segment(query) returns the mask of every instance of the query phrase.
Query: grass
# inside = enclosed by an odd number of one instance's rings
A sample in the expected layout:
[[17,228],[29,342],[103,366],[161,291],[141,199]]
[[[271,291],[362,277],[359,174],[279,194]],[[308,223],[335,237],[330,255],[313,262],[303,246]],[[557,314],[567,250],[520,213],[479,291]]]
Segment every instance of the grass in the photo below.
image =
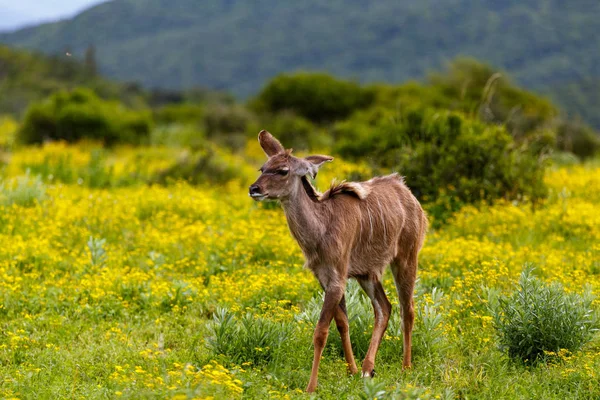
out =
[[[303,392],[308,381],[312,356],[312,333],[323,297],[317,282],[303,267],[302,254],[290,235],[281,209],[256,204],[247,198],[245,182],[198,188],[179,182],[166,187],[138,184],[96,185],[92,179],[78,184],[76,162],[87,172],[90,160],[79,147],[18,152],[4,171],[3,199],[27,199],[0,202],[0,398],[180,398],[312,398]],[[549,172],[547,178],[552,194],[543,205],[504,203],[463,209],[444,227],[431,231],[421,255],[416,301],[413,368],[402,372],[402,340],[398,307],[391,275],[385,274],[384,286],[393,305],[393,316],[377,357],[375,380],[347,375],[337,331],[333,325],[321,366],[317,399],[574,398],[600,398],[600,341],[597,334],[579,350],[559,350],[532,366],[514,360],[501,348],[489,302],[512,293],[525,264],[534,264],[536,280],[560,283],[568,293],[583,293],[586,284],[597,298],[600,291],[600,167],[594,165],[567,167]],[[354,282],[346,290],[352,341],[358,364],[366,351],[373,324],[371,304]],[[60,168],[71,181],[61,182],[26,176],[24,166],[51,164],[50,152],[72,155]],[[127,176],[128,168],[115,159],[112,180]],[[15,195],[21,186],[37,188],[33,194]],[[349,167],[334,171],[342,179]],[[120,154],[135,159],[125,148]],[[598,311],[597,299],[590,307]]]

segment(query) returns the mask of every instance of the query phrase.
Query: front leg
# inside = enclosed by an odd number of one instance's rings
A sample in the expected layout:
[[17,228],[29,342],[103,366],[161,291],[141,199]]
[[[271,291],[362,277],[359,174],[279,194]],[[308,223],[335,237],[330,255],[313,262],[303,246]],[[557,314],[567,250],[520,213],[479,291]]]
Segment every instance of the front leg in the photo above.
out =
[[348,369],[351,374],[356,374],[358,370],[354,359],[349,332],[349,325],[347,313],[345,299],[343,295],[342,298],[335,312],[334,317],[342,342],[343,349]]
[[307,392],[314,392],[317,386],[319,365],[323,350],[327,341],[330,324],[344,294],[344,285],[335,284],[330,286],[325,289],[325,298],[320,317],[315,330],[313,338],[314,350],[314,355],[310,380],[307,388]]

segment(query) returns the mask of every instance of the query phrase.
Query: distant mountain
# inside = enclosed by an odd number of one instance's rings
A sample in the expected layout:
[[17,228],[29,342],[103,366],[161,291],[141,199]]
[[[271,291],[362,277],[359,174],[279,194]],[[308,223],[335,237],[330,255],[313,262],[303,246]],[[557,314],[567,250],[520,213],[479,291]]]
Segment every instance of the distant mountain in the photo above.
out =
[[101,72],[125,80],[136,80],[148,86],[171,88],[199,86],[228,90],[240,96],[252,95],[271,77],[281,72],[301,69],[322,70],[344,77],[353,77],[365,82],[378,81],[398,82],[411,78],[419,78],[458,55],[473,56],[510,72],[517,82],[533,89],[542,90],[600,77],[600,2],[596,0],[374,0],[305,0],[296,2],[269,0],[250,2],[239,0],[113,0],[90,9],[69,20],[25,29],[9,34],[0,34],[0,42],[50,53],[59,53],[69,48],[75,56],[81,57],[88,46],[95,45]]

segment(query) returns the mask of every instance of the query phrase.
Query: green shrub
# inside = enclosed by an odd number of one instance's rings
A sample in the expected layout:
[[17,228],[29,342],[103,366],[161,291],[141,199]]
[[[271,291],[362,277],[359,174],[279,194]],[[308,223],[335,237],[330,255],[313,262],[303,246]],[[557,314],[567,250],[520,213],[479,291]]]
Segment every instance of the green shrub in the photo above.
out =
[[500,297],[493,307],[494,320],[499,337],[501,347],[510,357],[522,360],[527,363],[533,363],[544,357],[545,352],[558,352],[562,349],[566,349],[572,352],[579,349],[591,339],[598,326],[597,316],[592,308],[593,297],[590,292],[586,292],[583,296],[575,293],[567,293],[560,284],[555,283],[548,285],[533,276],[533,269],[528,267],[522,273],[516,290],[509,296]]
[[591,158],[600,151],[600,136],[589,127],[581,123],[563,122],[558,125],[556,132],[557,148],[561,151],[571,152],[583,160]]
[[180,124],[187,124],[198,125],[202,122],[204,115],[204,110],[202,106],[197,104],[168,104],[153,111],[154,120],[159,124],[171,124],[175,123]]
[[[415,354],[431,357],[441,352],[447,348],[447,339],[444,333],[443,326],[443,321],[444,315],[441,311],[442,308],[443,292],[434,286],[430,295],[431,302],[426,301],[423,297],[424,293],[420,293],[421,301],[417,301],[416,312],[416,325],[413,336],[413,343],[415,350]],[[402,327],[399,320],[397,327]]]
[[46,187],[39,176],[32,177],[28,171],[26,175],[20,176],[8,181],[0,181],[0,205],[7,206],[14,204],[26,207],[30,207],[42,201],[46,198]]
[[214,183],[221,184],[241,177],[240,166],[232,162],[224,157],[222,152],[217,151],[217,147],[208,145],[195,152],[187,152],[172,165],[156,174],[151,180],[153,183],[166,184],[172,181],[183,180],[192,184],[207,183]]
[[572,166],[581,163],[581,160],[574,154],[570,152],[558,151],[553,152],[550,158],[554,166]]
[[95,238],[91,235],[87,243],[88,249],[90,253],[90,260],[92,266],[98,266],[102,267],[106,265],[107,253],[105,247],[106,243],[106,239],[99,238]]
[[238,150],[244,147],[246,143],[246,133],[250,124],[254,121],[254,116],[249,110],[239,105],[233,105],[216,104],[207,106],[204,117],[204,128],[207,137],[216,143],[230,148],[231,149]]
[[408,185],[416,196],[428,204],[428,210],[437,220],[442,220],[465,203],[476,203],[500,198],[515,199],[527,198],[537,200],[547,195],[543,181],[544,165],[543,158],[545,146],[517,145],[503,127],[485,124],[458,113],[428,109],[417,109],[403,113],[377,108],[335,125],[332,133],[336,139],[335,151],[348,159],[367,159],[374,168],[392,169],[405,176]]
[[137,144],[146,141],[151,129],[152,121],[148,113],[129,110],[120,103],[102,100],[91,91],[87,89],[75,89],[75,90],[58,92],[49,97],[45,102],[32,104],[27,111],[21,128],[18,133],[18,140],[25,144],[40,143],[47,140],[64,140],[68,142],[73,142],[83,139],[89,139],[101,141],[109,145],[119,142]]
[[239,365],[245,362],[251,362],[255,365],[269,363],[275,358],[277,349],[291,337],[292,325],[273,321],[268,319],[247,314],[239,319],[225,308],[220,308],[214,313],[210,336],[206,342],[209,349],[215,356],[225,355],[234,363]]
[[371,105],[375,99],[375,94],[372,90],[364,88],[354,82],[338,80],[329,75],[321,73],[298,73],[290,75],[286,74],[280,75],[271,80],[259,94],[252,104],[257,111],[274,113],[287,110],[315,122],[327,122],[346,118],[356,110],[365,108]]
[[517,139],[525,137],[530,133],[542,128],[552,121],[558,114],[557,108],[548,99],[519,88],[512,83],[506,73],[497,70],[490,66],[469,58],[458,58],[449,64],[446,73],[432,74],[429,78],[429,82],[433,90],[443,94],[448,100],[448,108],[461,111],[473,116],[477,116],[485,122],[505,125],[508,132]]
[[207,107],[204,116],[204,121],[206,133],[208,137],[214,137],[225,134],[245,133],[248,125],[253,118],[253,115],[243,107],[238,105],[213,105]]
[[385,381],[380,381],[377,379],[364,379],[363,386],[363,392],[359,393],[359,399],[364,400],[431,400],[435,399],[450,400],[457,398],[455,391],[451,388],[447,388],[441,393],[432,392],[431,388],[400,384],[396,387],[386,385]]

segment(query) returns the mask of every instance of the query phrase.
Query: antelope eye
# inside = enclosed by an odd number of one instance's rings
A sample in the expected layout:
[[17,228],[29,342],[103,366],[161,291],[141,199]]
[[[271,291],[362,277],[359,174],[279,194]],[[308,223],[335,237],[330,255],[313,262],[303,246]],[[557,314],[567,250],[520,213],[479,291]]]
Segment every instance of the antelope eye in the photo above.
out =
[[281,169],[283,170],[279,170],[276,172],[280,175],[284,176],[288,174],[289,170],[285,169]]

